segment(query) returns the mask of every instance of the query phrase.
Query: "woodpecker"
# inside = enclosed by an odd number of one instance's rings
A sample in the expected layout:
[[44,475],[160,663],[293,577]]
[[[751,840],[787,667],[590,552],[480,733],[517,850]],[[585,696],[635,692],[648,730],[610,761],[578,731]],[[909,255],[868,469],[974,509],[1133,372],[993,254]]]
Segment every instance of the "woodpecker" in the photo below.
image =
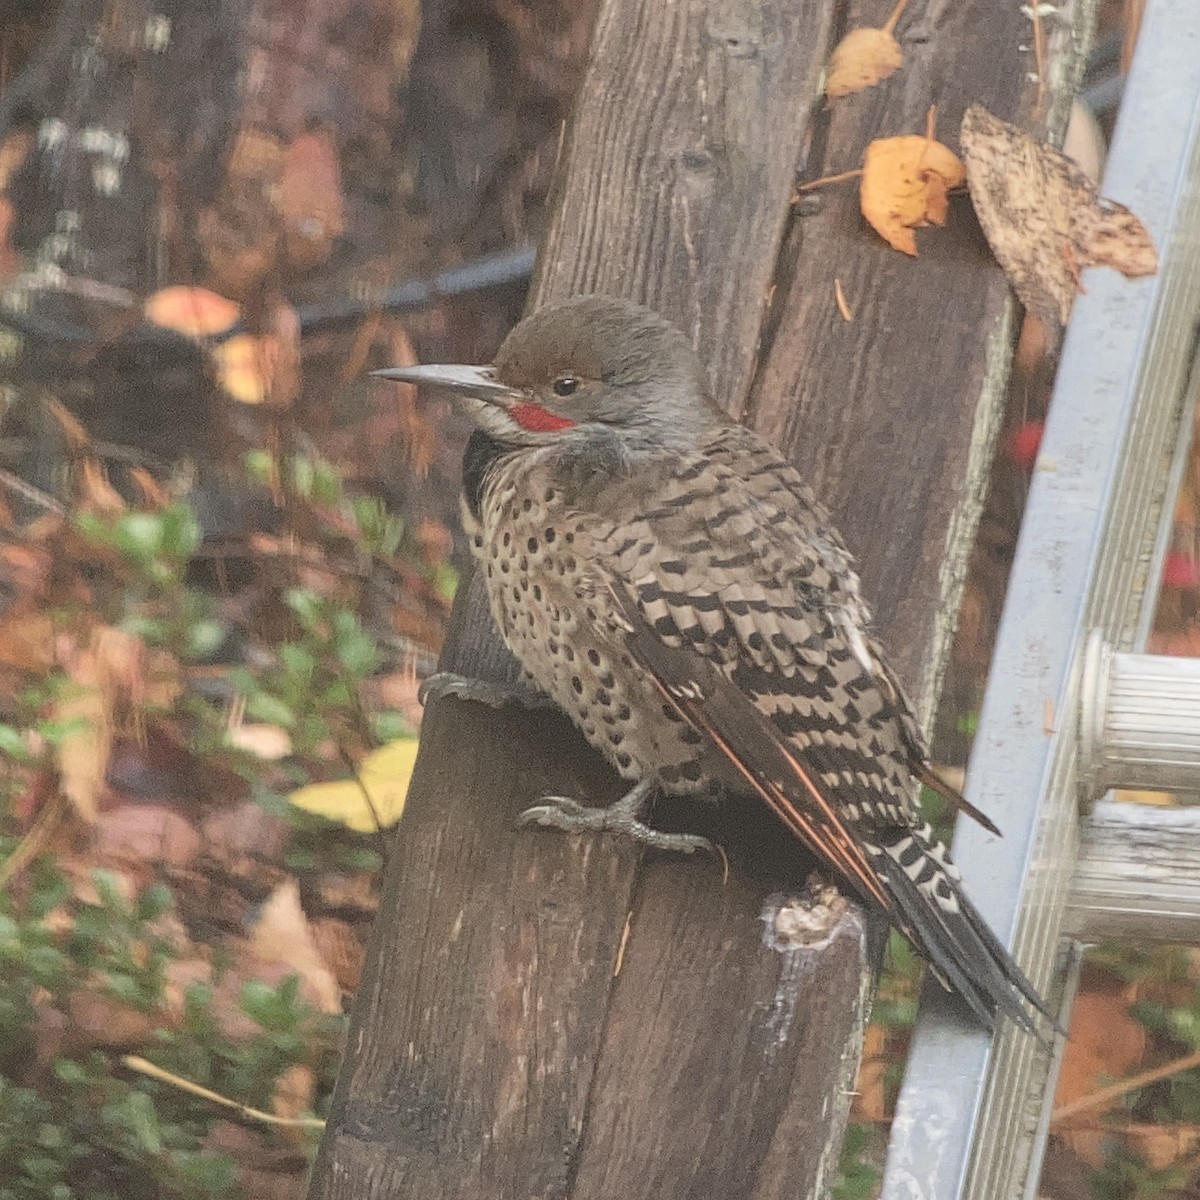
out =
[[[667,850],[695,850],[705,839],[655,830],[645,820],[657,795],[692,795],[715,787],[762,800],[785,827],[868,902],[881,910],[988,1030],[999,1014],[1034,1032],[1031,1010],[1050,1017],[1049,1009],[967,897],[958,870],[916,803],[917,781],[932,784],[990,828],[996,828],[934,775],[912,706],[871,631],[852,558],[828,514],[792,466],[757,434],[729,420],[714,401],[692,343],[670,323],[642,306],[594,294],[544,308],[515,326],[490,366],[419,366],[376,372],[386,378],[448,389],[462,398],[476,426],[464,457],[462,511],[498,630],[536,688],[560,706],[632,787],[616,805],[596,809],[564,797],[546,797],[522,819],[561,828],[613,831]],[[496,701],[490,689],[444,677],[440,689]]]

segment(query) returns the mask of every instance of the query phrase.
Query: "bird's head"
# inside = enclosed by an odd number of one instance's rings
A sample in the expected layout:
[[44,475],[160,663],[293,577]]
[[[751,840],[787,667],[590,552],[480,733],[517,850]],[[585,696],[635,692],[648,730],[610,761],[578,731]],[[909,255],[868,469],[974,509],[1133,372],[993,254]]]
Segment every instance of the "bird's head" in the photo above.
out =
[[448,389],[463,397],[476,424],[496,441],[515,446],[540,446],[619,438],[629,451],[694,447],[702,433],[722,419],[710,398],[702,366],[686,337],[666,320],[638,304],[603,296],[584,296],[537,311],[512,329],[490,366],[424,366],[396,368],[375,372],[385,378]]

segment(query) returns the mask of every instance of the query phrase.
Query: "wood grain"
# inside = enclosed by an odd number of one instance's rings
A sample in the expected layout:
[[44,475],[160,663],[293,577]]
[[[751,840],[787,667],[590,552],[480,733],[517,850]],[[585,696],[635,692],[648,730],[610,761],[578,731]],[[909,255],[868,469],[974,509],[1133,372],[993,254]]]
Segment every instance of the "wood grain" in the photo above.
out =
[[1087,942],[1108,938],[1165,940],[1195,945],[1200,936],[1200,809],[1192,806],[1158,806],[1110,801],[1099,802],[1081,826],[1079,855],[1067,910],[1066,932]]
[[[437,1198],[645,1195],[648,1174],[662,1197],[680,1195],[720,1163],[723,1178],[743,1180],[727,1195],[794,1194],[790,1138],[816,1098],[848,1089],[846,1064],[856,1060],[866,969],[862,927],[851,912],[824,948],[785,952],[762,944],[758,912],[769,891],[805,880],[805,857],[755,810],[747,831],[725,814],[710,813],[741,877],[724,888],[716,861],[655,861],[638,876],[638,853],[612,839],[576,838],[513,828],[516,815],[541,793],[555,792],[607,803],[618,795],[617,782],[564,720],[447,700],[430,710],[325,1138],[310,1186],[312,1197],[414,1196]],[[823,0],[766,4],[755,20],[739,0],[609,0],[601,9],[589,64],[559,166],[557,206],[541,255],[534,305],[588,290],[649,302],[692,332],[722,397],[735,409],[750,386],[764,307],[828,37],[830,6]],[[502,678],[510,664],[490,635],[478,588],[463,588],[442,666],[470,674]],[[844,983],[829,1007],[806,1008],[801,985],[831,972]],[[742,1075],[736,1119],[728,1119],[729,1085],[712,1054],[717,1046],[743,1048],[726,1059]],[[747,1191],[756,1175],[786,1183],[786,1191]],[[617,988],[612,977],[630,913],[632,922]],[[822,1122],[814,1132],[818,1160],[828,1139]],[[806,1082],[799,1105],[791,1087],[798,1072]]]
[[[914,695],[929,713],[946,658],[987,480],[987,466],[1002,412],[1014,327],[1009,288],[984,241],[966,195],[953,200],[946,230],[917,231],[918,259],[890,251],[860,217],[856,184],[820,189],[814,202],[802,207],[780,265],[774,330],[745,417],[789,454],[830,507],[859,562],[879,631]],[[937,137],[956,150],[962,113],[975,101],[1005,120],[1062,133],[1079,58],[1066,23],[1049,21],[1047,113],[1034,114],[1038,86],[1032,81],[1031,26],[1019,5],[997,5],[987,0],[911,4],[897,28],[907,61],[901,72],[876,88],[836,103],[822,116],[816,135],[823,151],[805,171],[812,179],[858,166],[867,142],[876,137],[924,132],[929,106],[936,105]],[[881,25],[890,10],[887,0],[853,0],[846,25]],[[839,280],[856,319],[848,324],[837,309],[834,280]]]

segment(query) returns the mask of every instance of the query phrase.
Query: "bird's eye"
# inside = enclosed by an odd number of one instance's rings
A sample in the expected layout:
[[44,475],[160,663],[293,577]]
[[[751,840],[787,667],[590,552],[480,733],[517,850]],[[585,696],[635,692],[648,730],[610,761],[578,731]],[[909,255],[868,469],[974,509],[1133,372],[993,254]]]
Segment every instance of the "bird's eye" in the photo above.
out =
[[563,397],[568,397],[574,394],[577,390],[579,386],[579,380],[572,376],[567,375],[556,378],[552,385],[552,389],[556,396]]

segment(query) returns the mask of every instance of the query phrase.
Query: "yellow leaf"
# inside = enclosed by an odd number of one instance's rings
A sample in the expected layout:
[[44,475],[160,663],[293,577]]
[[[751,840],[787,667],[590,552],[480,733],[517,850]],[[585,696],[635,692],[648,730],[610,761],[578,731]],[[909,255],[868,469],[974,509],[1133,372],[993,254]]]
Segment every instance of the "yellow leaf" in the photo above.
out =
[[965,169],[958,157],[944,145],[929,137],[909,135],[871,141],[865,152],[860,190],[860,205],[863,215],[876,231],[895,248],[913,256],[918,253],[913,228],[933,224],[945,224],[948,190],[965,182]]
[[279,349],[272,337],[241,334],[230,338],[216,347],[212,352],[221,385],[234,400],[247,404],[261,404],[268,400],[273,372]]
[[903,54],[900,46],[890,31],[884,28],[858,28],[847,33],[831,54],[826,75],[826,95],[831,101],[872,87],[890,76],[903,65]]
[[369,833],[394,825],[401,815],[418,748],[418,741],[414,738],[394,741],[364,758],[356,779],[307,785],[292,793],[289,799],[297,807],[341,824],[355,831]]
[[154,293],[144,302],[144,312],[148,322],[174,330],[186,336],[200,338],[223,332],[236,323],[240,315],[240,307],[234,302],[207,289],[196,286],[174,285]]

